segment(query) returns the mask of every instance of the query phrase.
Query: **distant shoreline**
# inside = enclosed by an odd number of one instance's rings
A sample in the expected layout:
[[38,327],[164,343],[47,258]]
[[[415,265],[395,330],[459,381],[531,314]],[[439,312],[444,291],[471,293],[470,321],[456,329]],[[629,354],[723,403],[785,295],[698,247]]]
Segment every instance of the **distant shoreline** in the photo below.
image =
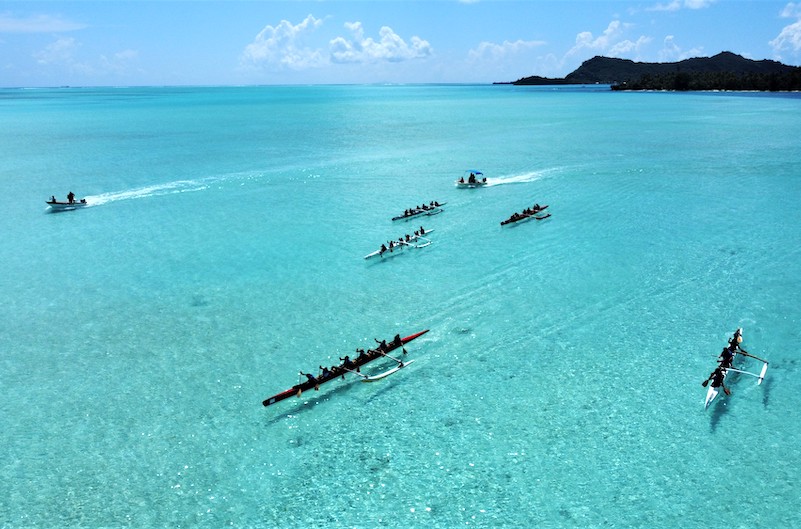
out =
[[730,52],[723,52],[712,57],[694,58],[672,63],[646,63],[598,56],[584,62],[580,67],[563,78],[548,78],[533,75],[507,84],[522,86],[550,86],[584,84],[607,84],[615,91],[733,91],[766,92],[788,92],[801,91],[801,67],[790,66],[771,60],[751,60]]

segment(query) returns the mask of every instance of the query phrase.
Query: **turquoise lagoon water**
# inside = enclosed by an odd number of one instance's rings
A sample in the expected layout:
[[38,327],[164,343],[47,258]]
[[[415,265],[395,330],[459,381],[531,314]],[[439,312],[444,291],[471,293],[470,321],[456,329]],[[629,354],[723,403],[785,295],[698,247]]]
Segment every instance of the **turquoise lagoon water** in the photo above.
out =
[[[0,526],[9,528],[98,527],[389,527],[791,527],[800,525],[801,420],[798,403],[801,278],[801,98],[795,95],[616,93],[598,89],[541,89],[506,86],[356,86],[350,87],[133,88],[0,91],[0,179],[7,198],[1,225],[5,246],[0,264],[0,446]],[[265,409],[260,401],[297,383],[299,370],[313,370],[378,339],[422,331],[431,330],[406,348],[416,363],[383,381],[364,385],[351,376]],[[729,379],[733,394],[703,410],[704,381],[731,332],[742,325],[746,350],[771,361],[764,385],[747,376]],[[419,227],[389,220],[404,209],[432,199],[447,203],[444,213],[422,220],[434,244],[378,263],[361,258],[382,243]],[[551,219],[501,227],[498,222],[536,202],[550,204]],[[90,204],[80,212],[48,213],[44,200],[71,190]],[[467,167],[483,170],[490,184],[479,190],[457,190],[453,183]]]

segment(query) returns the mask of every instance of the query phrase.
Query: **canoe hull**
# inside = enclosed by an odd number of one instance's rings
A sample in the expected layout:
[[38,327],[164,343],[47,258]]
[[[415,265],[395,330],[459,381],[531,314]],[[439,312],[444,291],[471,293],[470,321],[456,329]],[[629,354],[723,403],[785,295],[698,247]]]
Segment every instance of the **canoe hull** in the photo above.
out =
[[82,208],[87,206],[85,200],[68,203],[70,202],[46,201],[46,203],[52,211],[68,211],[77,209]]
[[[266,407],[291,397],[301,395],[303,391],[311,390],[326,382],[339,378],[343,374],[333,374],[326,378],[320,378],[317,382],[309,381],[296,385],[263,401],[262,404]],[[426,329],[417,333],[401,338],[400,343],[393,342],[387,344],[387,348],[383,352],[384,354],[371,350],[362,358],[353,359],[354,369],[362,366],[372,361],[380,358],[396,349],[397,349],[430,331]]]

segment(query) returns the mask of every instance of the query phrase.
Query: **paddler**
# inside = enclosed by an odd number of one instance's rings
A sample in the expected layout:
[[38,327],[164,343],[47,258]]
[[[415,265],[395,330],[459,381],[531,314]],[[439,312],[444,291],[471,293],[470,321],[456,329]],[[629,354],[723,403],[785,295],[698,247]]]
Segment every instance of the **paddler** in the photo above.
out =
[[321,372],[320,378],[324,380],[330,376],[331,376],[331,372],[328,368],[323,366],[319,366],[319,368]]
[[299,374],[303,376],[306,376],[309,382],[311,382],[315,384],[315,390],[319,390],[319,382],[317,378],[314,375],[300,371]]
[[736,352],[738,349],[743,352],[745,352],[740,345],[742,342],[742,337],[740,334],[739,328],[738,330],[734,335],[729,341],[729,348],[732,352]]
[[725,369],[731,367],[733,362],[734,356],[734,350],[730,347],[724,347],[719,357],[719,363],[721,368]]
[[712,387],[715,388],[722,387],[726,395],[731,395],[731,391],[725,386],[724,382],[726,374],[726,369],[719,366],[710,374],[709,378],[702,383],[702,386],[706,387],[710,380],[712,381]]
[[342,366],[345,369],[350,370],[354,370],[359,371],[359,367],[355,365],[348,355],[347,354],[344,358],[340,357],[340,360],[343,361]]

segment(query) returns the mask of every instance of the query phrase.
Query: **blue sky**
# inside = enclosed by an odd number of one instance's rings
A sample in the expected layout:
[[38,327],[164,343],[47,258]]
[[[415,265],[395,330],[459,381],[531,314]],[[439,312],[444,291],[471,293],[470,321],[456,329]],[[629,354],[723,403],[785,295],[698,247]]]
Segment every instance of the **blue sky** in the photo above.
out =
[[371,83],[485,83],[514,80],[527,76],[562,77],[598,54],[654,63],[731,51],[753,59],[772,59],[794,65],[801,65],[801,1],[671,0],[623,1],[532,0],[328,1],[118,1],[107,1],[0,2],[0,86],[199,85]]

